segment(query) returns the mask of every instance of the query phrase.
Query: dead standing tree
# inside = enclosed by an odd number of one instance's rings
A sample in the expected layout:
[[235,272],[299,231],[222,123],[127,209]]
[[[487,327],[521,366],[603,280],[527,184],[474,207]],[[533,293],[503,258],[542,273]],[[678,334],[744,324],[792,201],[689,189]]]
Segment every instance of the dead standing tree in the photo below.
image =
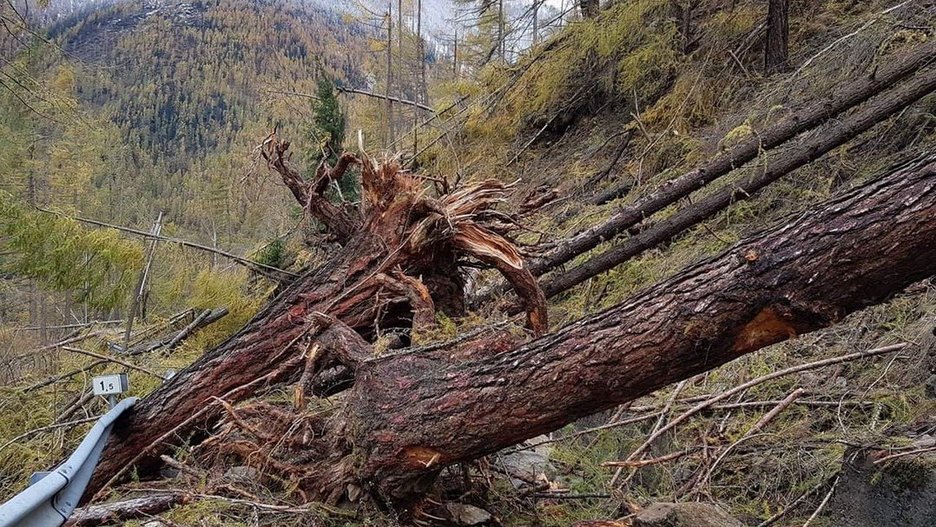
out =
[[599,0],[579,0],[579,4],[580,8],[583,18],[593,18],[597,17],[600,11],[600,4]]
[[767,31],[767,37],[765,45],[765,71],[768,75],[788,70],[789,10],[789,0],[768,0]]
[[[542,330],[543,298],[525,285],[531,277],[508,244],[482,220],[503,193],[504,186],[491,181],[435,200],[426,197],[415,183],[392,163],[379,167],[361,160],[368,208],[359,229],[331,261],[298,280],[240,332],[145,399],[114,438],[90,488],[96,490],[131,465],[151,470],[155,456],[197,425],[209,425],[218,418],[217,408],[244,399],[263,385],[296,379],[303,365],[312,375],[333,364],[343,364],[355,373],[341,407],[328,416],[308,417],[307,426],[314,431],[304,449],[311,457],[303,468],[302,489],[310,499],[342,500],[350,488],[368,488],[404,510],[419,498],[442,467],[482,456],[541,433],[558,428],[584,415],[620,404],[763,347],[832,324],[850,312],[880,301],[911,283],[936,273],[936,158],[929,156],[902,167],[877,181],[831,201],[777,229],[747,239],[721,255],[695,265],[615,307],[521,346],[505,331],[484,339],[377,358],[361,334],[372,329],[379,295],[401,296],[414,312],[431,309],[431,293],[415,275],[443,252],[465,252],[495,265],[511,277],[527,299],[531,325]],[[287,146],[276,143],[268,150],[272,164],[282,163]],[[319,199],[320,178],[300,193],[308,203]],[[322,169],[320,177],[335,178],[335,170]]]

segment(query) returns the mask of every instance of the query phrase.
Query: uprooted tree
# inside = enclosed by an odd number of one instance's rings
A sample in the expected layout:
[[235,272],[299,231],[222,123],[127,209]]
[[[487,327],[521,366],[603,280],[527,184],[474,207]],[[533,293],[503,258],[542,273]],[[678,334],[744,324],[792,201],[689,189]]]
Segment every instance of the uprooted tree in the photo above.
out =
[[[335,328],[354,330],[364,338],[373,340],[384,329],[411,327],[414,333],[435,323],[436,307],[453,313],[464,309],[464,293],[458,269],[459,257],[472,257],[499,270],[516,290],[527,313],[527,326],[536,336],[546,332],[546,299],[512,243],[501,234],[511,229],[510,218],[493,208],[506,197],[509,187],[496,180],[489,180],[432,198],[421,185],[420,180],[402,171],[395,159],[378,165],[371,160],[344,153],[333,168],[323,163],[312,181],[306,181],[288,164],[288,142],[280,142],[273,133],[262,145],[263,155],[307,212],[324,226],[343,247],[327,263],[297,279],[236,334],[138,404],[133,417],[112,445],[92,487],[134,462],[144,474],[159,458],[147,449],[156,438],[161,442],[217,418],[216,397],[232,403],[249,397],[266,384],[294,380],[300,366],[290,359],[304,354],[318,340],[325,338],[323,320],[333,320]],[[330,183],[339,180],[352,165],[360,165],[364,206],[356,211],[331,202],[324,196]],[[342,361],[340,354],[328,353],[306,365],[306,370],[323,371]]]
[[[142,476],[153,472],[167,447],[187,443],[276,469],[309,499],[339,501],[367,488],[402,509],[422,494],[442,467],[476,458],[718,365],[763,346],[831,324],[846,314],[936,272],[936,250],[928,242],[936,232],[933,157],[917,159],[871,185],[832,202],[781,229],[749,239],[719,257],[700,264],[606,312],[547,335],[545,294],[534,276],[592,248],[634,222],[719,177],[757,154],[880,94],[821,137],[809,139],[742,186],[751,193],[862,132],[933,90],[936,80],[926,44],[882,72],[798,113],[662,188],[659,193],[614,216],[603,225],[549,249],[544,258],[526,263],[508,236],[516,226],[511,216],[495,210],[512,188],[493,179],[453,191],[440,179],[432,193],[419,176],[404,172],[393,158],[379,164],[366,156],[343,154],[332,168],[323,162],[312,181],[306,181],[289,165],[289,145],[271,134],[261,147],[262,154],[309,216],[317,220],[341,247],[326,263],[295,280],[239,332],[141,402],[114,438],[90,488],[97,491],[133,469]],[[529,331],[538,339],[526,344],[516,332],[493,328],[477,337],[379,356],[373,345],[379,336],[396,331],[413,336],[434,325],[436,310],[457,316],[465,311],[465,288],[461,273],[468,257],[498,270],[518,294]],[[670,238],[739,198],[728,188],[684,210],[607,253],[596,256],[568,274],[572,285],[640,250]],[[361,206],[332,203],[325,192],[353,166],[360,168],[363,194]],[[285,410],[262,402],[233,406],[282,383],[296,385],[296,405]],[[342,391],[343,406],[324,415],[303,412],[307,397]],[[265,443],[300,453],[276,458]],[[555,279],[545,282],[548,295],[557,291]]]
[[[288,165],[288,145],[271,136],[264,146],[265,157],[304,207],[344,244],[327,263],[296,280],[240,331],[140,402],[112,439],[90,487],[93,494],[135,467],[144,477],[159,464],[159,454],[173,445],[198,441],[223,417],[262,440],[263,428],[250,425],[249,411],[258,412],[261,424],[278,419],[275,407],[254,406],[239,416],[233,405],[275,384],[297,383],[299,399],[307,397],[313,379],[339,364],[354,373],[340,404],[330,412],[302,414],[302,433],[276,439],[302,451],[302,464],[281,467],[309,499],[335,502],[358,495],[351,489],[368,489],[402,509],[424,494],[442,467],[479,457],[564,425],[584,415],[612,407],[771,344],[830,325],[852,311],[877,302],[936,271],[936,156],[921,157],[776,229],[748,238],[719,256],[706,260],[606,311],[524,344],[515,332],[493,330],[477,338],[378,356],[370,344],[382,327],[431,325],[439,299],[454,305],[464,298],[457,275],[461,257],[474,257],[498,269],[513,284],[527,313],[527,325],[536,336],[546,330],[545,298],[515,248],[503,234],[510,229],[509,218],[493,209],[509,189],[493,180],[431,198],[418,179],[391,160],[381,165],[346,153],[333,169],[323,165],[312,182],[305,182]],[[361,166],[364,204],[360,210],[334,205],[323,197],[326,187],[353,164]],[[248,459],[260,450],[241,439],[224,450]]]

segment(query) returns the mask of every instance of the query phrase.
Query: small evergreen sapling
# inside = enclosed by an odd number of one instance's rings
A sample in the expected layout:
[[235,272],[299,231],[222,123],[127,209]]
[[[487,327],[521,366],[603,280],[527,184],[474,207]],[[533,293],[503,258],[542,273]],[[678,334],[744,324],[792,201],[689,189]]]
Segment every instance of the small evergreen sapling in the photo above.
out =
[[[343,151],[343,144],[346,127],[346,117],[339,103],[333,81],[326,75],[322,74],[319,78],[316,94],[316,99],[311,102],[314,116],[309,131],[309,135],[311,147],[307,155],[308,165],[310,173],[314,172],[323,160],[333,167]],[[345,201],[356,201],[360,195],[359,184],[355,175],[350,170],[338,183],[341,196]]]

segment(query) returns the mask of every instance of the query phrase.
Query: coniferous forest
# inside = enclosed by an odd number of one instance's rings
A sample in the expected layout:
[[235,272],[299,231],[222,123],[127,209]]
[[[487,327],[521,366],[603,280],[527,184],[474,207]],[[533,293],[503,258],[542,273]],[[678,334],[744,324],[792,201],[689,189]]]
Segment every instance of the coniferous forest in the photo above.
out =
[[[932,527],[936,515],[936,3],[921,0],[0,0],[0,525],[400,525],[638,527]],[[62,491],[35,498],[105,421],[100,458],[87,461],[88,478],[65,474]],[[55,520],[30,520],[23,502],[55,506]],[[120,373],[130,382],[114,397],[94,384]]]

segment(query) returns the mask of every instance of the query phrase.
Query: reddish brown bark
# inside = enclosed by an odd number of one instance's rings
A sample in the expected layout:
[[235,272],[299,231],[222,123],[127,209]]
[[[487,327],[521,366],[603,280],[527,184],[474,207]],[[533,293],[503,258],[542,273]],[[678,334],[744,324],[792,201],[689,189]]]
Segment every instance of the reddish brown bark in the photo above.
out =
[[[268,385],[297,379],[305,354],[316,339],[327,339],[335,332],[350,328],[369,338],[384,325],[401,326],[432,324],[431,295],[418,277],[438,270],[440,259],[454,262],[458,255],[471,256],[496,265],[515,286],[529,312],[530,327],[538,335],[546,330],[546,300],[513,245],[490,228],[485,215],[503,199],[508,187],[493,179],[432,200],[425,197],[416,180],[403,173],[394,161],[379,165],[344,155],[335,170],[323,168],[315,182],[305,183],[286,163],[286,146],[272,139],[265,154],[297,197],[312,205],[307,210],[340,233],[347,228],[357,228],[341,249],[328,263],[296,280],[235,335],[191,365],[136,405],[133,411],[119,426],[89,488],[94,492],[132,462],[142,475],[154,468],[164,443],[183,442],[193,429],[210,425],[219,417],[219,398],[229,403],[240,402]],[[332,179],[352,162],[361,163],[365,218],[358,228],[347,213],[322,197],[323,178]],[[350,361],[338,351],[324,357],[315,365],[318,370]]]
[[264,158],[281,176],[284,183],[299,203],[310,214],[323,223],[333,237],[340,243],[345,244],[360,228],[360,222],[355,220],[342,208],[328,201],[324,195],[330,182],[339,180],[351,165],[360,162],[355,156],[346,153],[342,155],[335,167],[330,169],[324,162],[318,168],[315,180],[311,182],[305,181],[298,172],[288,165],[288,150],[290,145],[289,141],[279,142],[274,132],[265,141],[261,152]]
[[562,426],[579,417],[626,402],[769,345],[833,324],[849,313],[886,299],[889,295],[936,272],[936,159],[929,156],[798,217],[771,231],[749,238],[721,255],[695,265],[619,305],[510,351],[491,354],[483,347],[463,349],[456,353],[448,349],[368,360],[357,367],[357,382],[348,394],[346,440],[354,478],[379,489],[398,504],[426,489],[422,484],[443,466],[476,458]]

